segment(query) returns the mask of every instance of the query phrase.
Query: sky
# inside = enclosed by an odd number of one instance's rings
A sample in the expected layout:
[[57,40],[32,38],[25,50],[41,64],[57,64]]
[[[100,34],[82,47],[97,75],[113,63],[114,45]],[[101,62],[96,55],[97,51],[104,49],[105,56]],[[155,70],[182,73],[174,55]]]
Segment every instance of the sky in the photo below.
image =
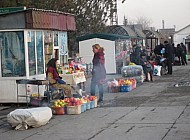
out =
[[190,24],[190,0],[127,0],[123,3],[120,2],[123,0],[118,0],[117,2],[118,12],[117,10],[118,18],[118,24],[121,25],[123,24],[124,15],[129,21],[131,20],[135,21],[134,20],[140,17],[145,17],[151,20],[152,22],[151,26],[156,28],[157,29],[162,29],[162,20],[164,20],[164,27],[167,28],[172,28],[176,27],[176,31],[180,30],[181,29]]

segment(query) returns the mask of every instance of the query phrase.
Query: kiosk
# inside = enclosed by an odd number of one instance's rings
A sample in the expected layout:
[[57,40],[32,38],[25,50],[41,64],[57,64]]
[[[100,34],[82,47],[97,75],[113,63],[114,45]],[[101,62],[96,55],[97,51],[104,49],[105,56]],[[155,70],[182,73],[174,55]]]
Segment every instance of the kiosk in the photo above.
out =
[[[70,14],[57,11],[44,10],[40,9],[27,9],[9,13],[0,14],[0,97],[0,103],[17,103],[17,90],[16,80],[23,79],[29,79],[44,80],[46,76],[45,74],[46,68],[46,63],[52,58],[58,58],[60,61],[60,63],[65,63],[67,60],[68,49],[67,40],[67,31],[75,31],[76,29],[75,17]],[[39,93],[43,94],[46,86],[41,86],[39,90],[36,86],[28,85],[27,92],[32,93]],[[25,94],[25,86],[21,85],[19,89],[19,94]],[[20,102],[26,102],[26,98],[22,98]]]

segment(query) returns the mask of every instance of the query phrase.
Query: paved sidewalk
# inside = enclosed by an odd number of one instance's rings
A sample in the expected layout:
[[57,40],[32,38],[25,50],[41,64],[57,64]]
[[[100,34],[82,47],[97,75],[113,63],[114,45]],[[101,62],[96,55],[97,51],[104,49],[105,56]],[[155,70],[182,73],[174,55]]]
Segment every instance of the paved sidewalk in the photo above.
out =
[[11,128],[6,121],[6,117],[0,119],[0,140],[10,140],[14,139],[21,140],[88,140],[157,140],[190,140],[190,122],[189,124],[190,116],[190,86],[174,87],[173,85],[177,83],[190,81],[190,66],[180,66],[174,67],[174,71],[173,75],[168,75],[160,77],[155,77],[155,82],[147,82],[130,92],[124,93],[104,93],[105,102],[103,106],[99,108],[95,108],[78,115],[54,115],[53,117],[47,125],[37,128],[32,128],[25,131],[16,131]]

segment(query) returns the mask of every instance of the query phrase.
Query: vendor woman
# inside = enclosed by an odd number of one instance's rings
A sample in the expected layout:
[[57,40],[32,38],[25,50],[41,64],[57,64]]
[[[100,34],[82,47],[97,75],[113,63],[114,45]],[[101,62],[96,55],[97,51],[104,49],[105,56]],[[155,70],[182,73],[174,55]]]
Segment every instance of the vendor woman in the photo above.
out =
[[[67,97],[71,97],[71,87],[70,85],[66,85],[66,84],[59,76],[57,69],[57,59],[53,58],[47,63],[47,67],[46,76],[50,83],[50,85],[52,88],[59,89],[63,89],[64,93],[65,96]],[[61,98],[61,95],[53,95],[53,98]]]

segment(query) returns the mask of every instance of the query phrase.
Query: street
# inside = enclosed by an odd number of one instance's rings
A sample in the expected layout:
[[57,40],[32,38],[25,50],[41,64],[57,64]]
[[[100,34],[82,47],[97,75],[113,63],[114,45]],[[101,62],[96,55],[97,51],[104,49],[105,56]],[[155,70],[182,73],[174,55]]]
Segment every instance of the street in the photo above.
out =
[[[37,128],[33,128],[23,131],[19,131],[13,130],[6,120],[6,115],[15,108],[12,107],[7,109],[6,108],[0,111],[0,140],[72,140],[190,140],[190,95],[190,65],[185,66],[173,66],[173,75],[166,75],[159,77],[154,76],[154,82],[147,82],[138,87],[134,90],[126,93],[122,92],[118,93],[104,93],[104,104],[100,107],[89,110],[79,115],[54,115],[53,117],[47,125]],[[107,78],[114,78],[114,75],[111,75]]]

